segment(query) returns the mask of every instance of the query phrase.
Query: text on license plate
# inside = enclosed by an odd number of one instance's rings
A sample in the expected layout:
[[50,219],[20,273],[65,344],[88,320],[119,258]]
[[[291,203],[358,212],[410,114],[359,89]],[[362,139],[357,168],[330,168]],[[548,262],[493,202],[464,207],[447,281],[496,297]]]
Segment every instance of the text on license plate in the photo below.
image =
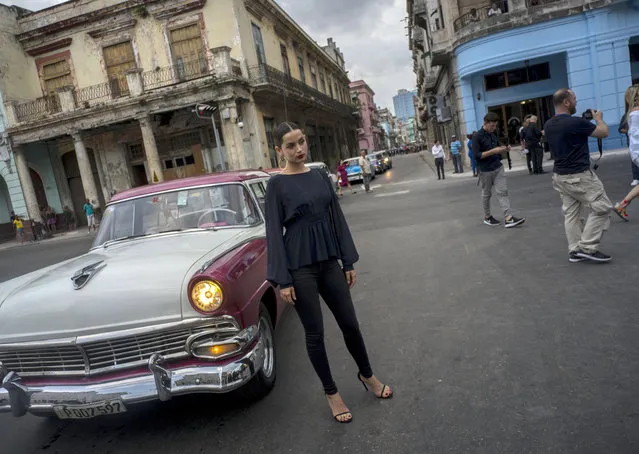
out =
[[120,399],[113,401],[107,401],[81,405],[61,405],[53,407],[55,414],[61,419],[87,419],[103,415],[121,413],[126,412],[126,408]]

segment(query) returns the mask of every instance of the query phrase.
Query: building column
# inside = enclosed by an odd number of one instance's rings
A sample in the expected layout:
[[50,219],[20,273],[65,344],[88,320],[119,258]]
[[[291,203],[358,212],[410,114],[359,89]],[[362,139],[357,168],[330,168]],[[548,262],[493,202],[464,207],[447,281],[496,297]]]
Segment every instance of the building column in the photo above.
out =
[[89,199],[95,207],[100,207],[100,199],[98,195],[97,186],[93,174],[90,159],[84,142],[81,133],[78,131],[70,133],[73,139],[76,156],[80,172],[81,179],[84,191],[85,198]]
[[153,129],[150,117],[148,115],[138,118],[140,124],[147,163],[149,170],[151,183],[158,183],[164,181],[164,177],[161,163],[153,131]]
[[236,102],[233,100],[221,103],[218,106],[221,116],[221,126],[227,155],[226,157],[230,166],[230,170],[236,170],[246,168],[247,164],[244,150],[243,135],[237,123],[238,116]]
[[43,223],[44,221],[41,215],[30,171],[24,151],[21,146],[14,146],[13,150],[15,157],[15,163],[24,196],[28,215],[31,220],[38,222]]

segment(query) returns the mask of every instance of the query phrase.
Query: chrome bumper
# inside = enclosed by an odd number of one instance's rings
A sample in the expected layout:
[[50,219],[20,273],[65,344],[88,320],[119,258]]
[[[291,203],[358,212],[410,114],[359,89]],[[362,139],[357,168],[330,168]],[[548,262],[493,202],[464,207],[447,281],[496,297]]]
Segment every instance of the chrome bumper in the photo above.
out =
[[162,357],[156,353],[149,360],[148,366],[151,374],[142,376],[86,385],[51,385],[32,387],[25,385],[22,379],[17,373],[9,371],[0,362],[0,413],[12,412],[15,417],[23,416],[28,412],[39,414],[53,412],[54,405],[80,405],[120,399],[125,405],[158,399],[162,401],[170,400],[173,396],[195,393],[225,393],[243,386],[260,370],[264,362],[265,348],[262,340],[258,339],[254,347],[239,358],[224,365],[210,365],[194,366],[172,369],[167,368]]

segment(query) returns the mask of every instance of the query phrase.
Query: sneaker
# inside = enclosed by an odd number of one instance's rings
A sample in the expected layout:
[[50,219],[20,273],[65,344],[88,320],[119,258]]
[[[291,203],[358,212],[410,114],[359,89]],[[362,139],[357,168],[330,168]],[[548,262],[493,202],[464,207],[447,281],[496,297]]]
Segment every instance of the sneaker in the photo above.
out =
[[630,185],[632,186],[636,186],[639,185],[639,180],[636,179],[632,181]]
[[571,263],[575,263],[582,262],[586,260],[585,258],[579,256],[577,253],[581,251],[571,251],[569,254],[569,260]]
[[510,220],[506,220],[505,223],[505,228],[512,228],[520,225],[524,223],[526,220],[525,218],[517,218],[513,216]]
[[500,222],[493,217],[491,216],[489,217],[484,219],[484,224],[493,227],[501,225],[501,222]]
[[612,261],[612,257],[597,251],[590,253],[580,250],[575,252],[577,256],[594,262],[602,263],[606,263]]

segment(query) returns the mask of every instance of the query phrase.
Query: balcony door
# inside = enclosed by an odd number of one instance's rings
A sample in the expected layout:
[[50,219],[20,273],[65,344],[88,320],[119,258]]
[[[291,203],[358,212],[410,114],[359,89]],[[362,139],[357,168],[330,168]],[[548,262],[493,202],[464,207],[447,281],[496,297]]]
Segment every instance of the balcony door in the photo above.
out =
[[208,66],[200,29],[200,23],[193,24],[171,30],[170,35],[171,47],[174,67],[176,72],[175,75],[179,80],[188,80],[208,73]]
[[45,90],[47,95],[53,95],[57,90],[66,86],[73,86],[73,81],[71,75],[71,71],[68,59],[64,58],[53,62],[42,65],[42,78],[44,82]]
[[112,95],[115,98],[128,93],[128,86],[126,78],[126,71],[136,68],[136,63],[131,40],[113,45],[104,47],[103,52],[107,73]]
[[253,23],[252,24],[252,30],[254,42],[256,49],[258,64],[261,66],[266,64],[265,50],[264,46],[263,39],[260,27]]
[[280,48],[283,66],[283,70],[286,74],[286,75],[290,77],[291,75],[291,70],[286,46],[284,44],[280,44]]

